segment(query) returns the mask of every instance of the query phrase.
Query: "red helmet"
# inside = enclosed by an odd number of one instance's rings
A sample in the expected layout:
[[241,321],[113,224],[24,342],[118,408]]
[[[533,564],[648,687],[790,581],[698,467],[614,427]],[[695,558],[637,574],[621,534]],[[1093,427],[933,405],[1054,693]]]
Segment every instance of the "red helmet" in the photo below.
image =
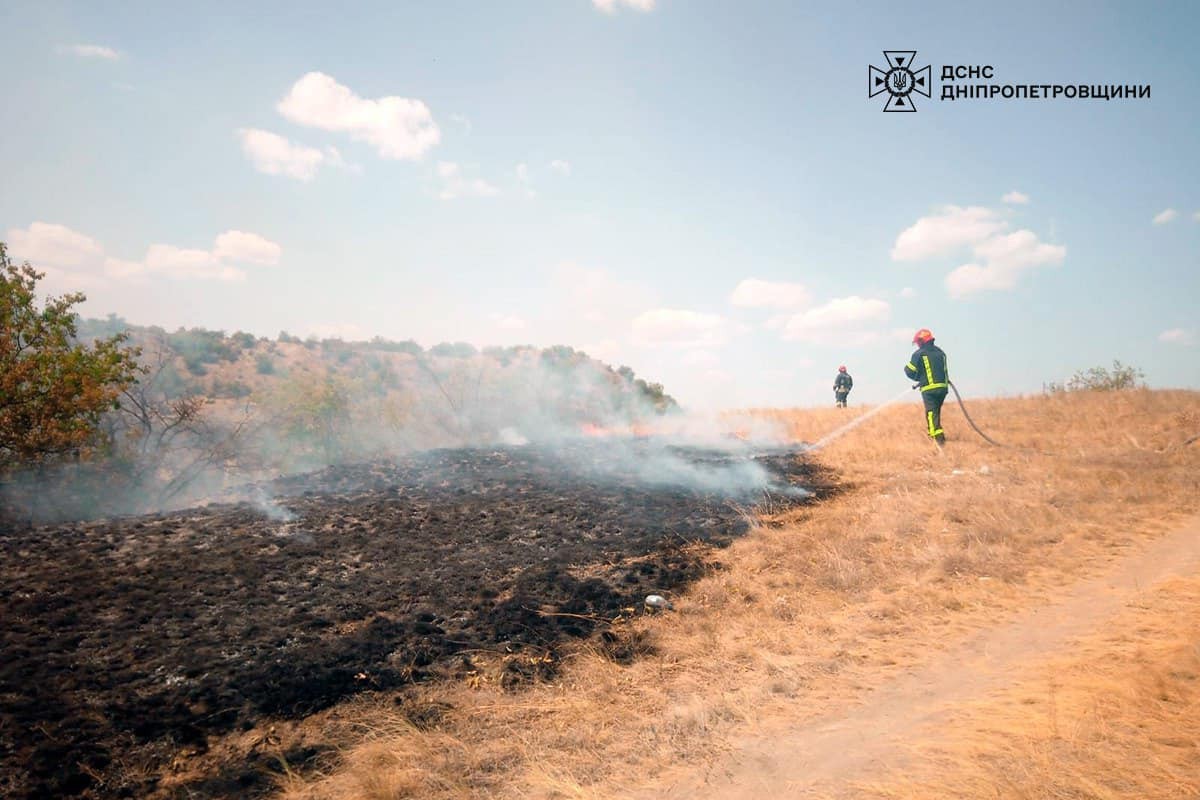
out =
[[922,328],[915,333],[912,342],[919,346],[923,345],[934,340],[934,337],[932,333],[929,329]]
[[846,372],[847,371],[847,367],[843,365],[838,367],[838,371],[842,373]]

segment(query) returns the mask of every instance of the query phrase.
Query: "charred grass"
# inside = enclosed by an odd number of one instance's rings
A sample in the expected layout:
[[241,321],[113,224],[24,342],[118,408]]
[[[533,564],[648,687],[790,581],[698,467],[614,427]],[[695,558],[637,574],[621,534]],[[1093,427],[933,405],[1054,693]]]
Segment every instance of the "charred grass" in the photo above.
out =
[[[437,451],[395,461],[337,467],[266,486],[276,505],[225,504],[167,514],[0,532],[0,795],[7,797],[257,797],[330,757],[328,737],[305,720],[360,694],[377,694],[394,718],[373,712],[373,730],[411,730],[433,737],[459,707],[408,692],[416,683],[443,680],[507,691],[558,676],[571,643],[585,641],[598,658],[624,664],[651,650],[645,632],[613,622],[640,614],[640,599],[650,592],[670,593],[709,571],[713,553],[746,533],[750,523],[731,497],[680,486],[647,486],[608,445],[576,445],[576,451],[525,448]],[[819,470],[789,455],[757,456],[779,480],[815,484]],[[602,464],[603,473],[581,473],[577,463]]]
[[[621,623],[647,650],[642,657],[618,664],[588,643],[569,652],[557,677],[513,693],[486,667],[466,682],[419,686],[403,702],[438,706],[436,722],[419,727],[386,696],[359,699],[312,723],[341,750],[320,775],[281,781],[286,798],[595,798],[670,793],[680,776],[721,772],[725,757],[743,737],[765,736],[850,703],[900,669],[924,663],[970,632],[994,624],[1140,547],[1200,508],[1200,446],[1187,443],[1200,416],[1200,393],[1135,391],[971,401],[971,417],[1006,448],[992,448],[975,437],[956,408],[948,405],[943,419],[951,440],[941,456],[922,434],[920,412],[910,406],[891,407],[833,442],[818,457],[840,476],[842,491],[820,504],[763,518],[757,530],[719,553],[720,565],[675,599],[675,612]],[[1094,738],[1074,750],[1072,769],[1054,784],[1036,765],[1054,763],[1049,748],[1062,742],[1017,738],[998,748],[990,770],[955,762],[937,786],[952,786],[956,775],[979,782],[1011,770],[1002,758],[1025,765],[1029,797],[1165,796],[1150,786],[1162,773],[1132,770],[1123,794],[1102,793],[1088,780],[1091,768],[1113,768]],[[797,440],[815,441],[844,423],[856,410],[757,411],[785,423]],[[1175,612],[1144,643],[1145,663],[1162,667],[1189,657]],[[1111,707],[1089,736],[1159,723],[1136,695]],[[1017,703],[1014,714],[1029,731],[1045,719],[1045,711]],[[1064,677],[1081,699],[1091,696],[1081,667]],[[1131,739],[1113,748],[1133,760],[1147,752]],[[1163,717],[1164,737],[1179,737],[1180,717]],[[990,741],[993,734],[974,728],[962,735]]]

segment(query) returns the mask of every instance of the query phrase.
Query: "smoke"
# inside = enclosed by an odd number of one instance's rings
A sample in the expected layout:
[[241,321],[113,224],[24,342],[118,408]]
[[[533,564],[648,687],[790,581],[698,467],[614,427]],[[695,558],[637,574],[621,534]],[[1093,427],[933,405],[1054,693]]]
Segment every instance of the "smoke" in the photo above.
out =
[[797,451],[777,448],[762,450],[736,439],[700,446],[658,436],[613,435],[601,437],[594,436],[525,445],[562,471],[598,484],[620,484],[636,488],[678,491],[753,504],[767,494],[801,498],[810,494],[805,488],[787,483],[784,474],[787,460]]
[[167,511],[214,501],[242,501],[276,522],[291,524],[296,517],[260,487],[275,478],[341,464],[393,458],[436,448],[535,447],[553,455],[564,468],[601,480],[633,477],[643,485],[743,498],[765,491],[795,493],[796,487],[778,486],[755,456],[794,449],[779,426],[761,419],[683,413],[658,385],[639,380],[628,368],[615,369],[570,348],[496,348],[481,352],[466,344],[442,345],[427,351],[408,343],[301,342],[282,338],[279,343],[192,331],[170,334],[140,331],[150,373],[103,423],[109,455],[7,476],[0,502],[18,510],[14,516],[42,522]]
[[498,433],[498,438],[501,443],[513,446],[522,446],[528,444],[529,440],[523,436],[515,429],[511,427],[504,427]]
[[248,502],[261,513],[269,519],[273,521],[286,523],[295,521],[297,517],[295,513],[280,505],[261,486],[257,486],[252,489],[247,498]]
[[715,496],[753,503],[766,493],[800,498],[810,493],[802,487],[780,483],[776,473],[763,464],[766,457],[787,457],[806,449],[789,439],[782,423],[746,415],[725,415],[690,413],[680,410],[665,414],[629,414],[619,408],[593,422],[580,423],[572,416],[564,417],[530,402],[517,412],[513,424],[500,430],[495,440],[467,446],[525,446],[543,451],[565,470],[597,482],[633,482],[645,488],[668,489]]
[[[506,423],[491,442],[466,442],[468,447],[482,444],[527,445],[553,451],[565,467],[599,481],[634,476],[642,486],[675,489],[747,500],[766,491],[796,496],[807,493],[802,488],[778,484],[772,474],[755,458],[801,449],[788,438],[781,423],[745,415],[720,415],[709,413],[691,413],[678,409],[666,414],[627,402],[628,398],[607,393],[604,386],[595,384],[596,374],[537,371],[533,382],[505,387],[505,393],[488,398],[487,415],[504,417]],[[595,400],[586,414],[565,413],[561,398],[591,397]],[[582,441],[590,447],[575,446]]]
[[[639,460],[636,474],[643,483],[650,486],[671,486],[702,493],[752,500],[763,493],[773,493],[799,497],[809,495],[808,491],[802,487],[779,483],[769,471],[750,454],[731,450],[700,453],[701,460],[695,460],[695,456],[682,449],[663,449]],[[716,452],[719,458],[707,454]]]

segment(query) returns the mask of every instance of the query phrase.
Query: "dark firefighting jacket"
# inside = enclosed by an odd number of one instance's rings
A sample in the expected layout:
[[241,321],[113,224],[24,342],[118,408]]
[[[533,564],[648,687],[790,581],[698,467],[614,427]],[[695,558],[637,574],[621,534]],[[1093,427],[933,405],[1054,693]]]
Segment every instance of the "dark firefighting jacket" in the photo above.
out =
[[949,377],[945,353],[932,342],[928,342],[917,349],[904,368],[906,376],[919,384],[922,392],[932,391],[938,389],[945,390],[948,386]]
[[834,389],[837,392],[849,392],[853,385],[853,381],[851,377],[848,373],[843,373],[839,372],[835,378]]

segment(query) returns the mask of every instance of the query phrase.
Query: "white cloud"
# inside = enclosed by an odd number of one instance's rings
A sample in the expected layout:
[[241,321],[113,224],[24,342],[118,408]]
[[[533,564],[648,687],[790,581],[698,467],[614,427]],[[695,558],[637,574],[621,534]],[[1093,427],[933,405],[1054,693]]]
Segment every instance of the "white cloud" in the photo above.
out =
[[350,163],[345,161],[340,151],[335,146],[327,146],[324,152],[324,163],[333,167],[343,168],[355,173],[361,173],[362,170],[361,165]]
[[280,245],[256,234],[231,229],[221,234],[216,238],[213,253],[214,257],[240,263],[248,263],[264,265],[277,265],[283,250]]
[[529,168],[526,163],[518,163],[515,169],[516,178],[526,196],[531,198],[537,196],[537,192],[532,187],[532,182]]
[[592,0],[594,7],[604,12],[610,14],[615,12],[618,6],[625,6],[638,11],[648,12],[654,9],[656,0]]
[[1011,289],[1015,286],[1022,272],[1035,267],[1061,264],[1065,258],[1066,247],[1042,243],[1030,230],[1019,230],[1011,233],[994,237],[976,245],[974,251],[977,263],[964,264],[946,276],[945,286],[952,297],[959,298],[979,291]]
[[1165,343],[1178,344],[1188,346],[1195,344],[1197,340],[1197,333],[1195,329],[1174,328],[1166,330],[1159,334],[1158,340]]
[[132,261],[110,257],[104,259],[104,272],[108,277],[120,279],[140,276],[146,272],[146,268],[143,262]]
[[684,354],[680,359],[680,363],[685,366],[701,368],[714,368],[719,364],[719,359],[716,354],[708,350],[700,349],[694,349]]
[[569,162],[561,159],[555,159],[549,163],[550,169],[561,176],[569,176],[571,173],[571,166]]
[[1200,222],[1200,211],[1198,211],[1194,213],[1193,218],[1196,222]]
[[563,263],[551,269],[549,280],[563,299],[557,304],[573,320],[582,320],[589,323],[603,323],[607,331],[615,329],[619,320],[628,320],[632,317],[628,309],[652,307],[659,302],[655,295],[645,284],[622,278],[605,269],[588,267],[572,263]]
[[285,118],[299,124],[324,130],[348,133],[352,138],[372,145],[382,158],[399,160],[417,160],[440,141],[440,131],[428,107],[420,100],[391,96],[374,99],[363,98],[325,73],[309,72],[297,81],[276,107]]
[[730,296],[731,304],[738,307],[753,308],[774,308],[793,309],[806,306],[812,301],[808,289],[799,283],[777,282],[754,279],[744,279],[739,283]]
[[234,264],[273,264],[278,262],[282,252],[279,245],[256,234],[232,230],[217,236],[213,250],[182,248],[167,244],[152,244],[141,261],[122,259],[106,255],[101,244],[92,238],[61,225],[35,222],[27,230],[10,229],[7,235],[14,258],[30,261],[36,268],[55,273],[56,283],[77,287],[98,285],[103,279],[116,280],[136,279],[154,275],[182,279],[200,279],[230,281],[243,280],[247,274]]
[[978,243],[1003,230],[1007,225],[994,210],[982,207],[960,207],[951,205],[943,207],[938,214],[921,218],[913,225],[899,235],[891,252],[891,257],[898,261],[914,261],[951,254],[964,248]]
[[994,237],[979,244],[974,249],[976,255],[991,266],[1005,270],[1018,270],[1040,265],[1061,263],[1065,255],[1066,247],[1042,243],[1032,231],[1023,229],[1011,233]]
[[528,326],[527,322],[519,316],[496,313],[492,313],[490,316],[491,321],[498,327],[503,330],[525,330]]
[[1067,248],[1041,242],[1029,229],[1006,233],[1008,223],[993,210],[981,207],[945,206],[938,214],[922,218],[899,235],[891,253],[893,260],[912,261],[952,254],[969,249],[973,255],[972,260],[956,268],[945,277],[945,284],[951,296],[959,298],[978,291],[1012,289],[1023,272],[1033,267],[1062,264]]
[[613,339],[604,339],[583,344],[579,349],[590,356],[607,362],[613,364],[621,360],[622,354],[622,349],[619,343]]
[[499,189],[481,178],[467,178],[459,164],[452,162],[437,162],[437,174],[443,181],[443,186],[439,193],[440,198],[446,200],[467,197],[485,197],[499,194]]
[[680,309],[660,308],[641,313],[632,320],[631,327],[633,340],[640,345],[661,345],[683,347],[708,347],[722,344],[728,336],[728,325],[725,319],[718,315]]
[[911,287],[904,287],[899,294],[901,298],[909,299],[914,297],[918,294],[915,289]]
[[973,263],[969,263],[960,266],[946,276],[945,283],[947,290],[952,297],[960,298],[973,293],[982,291],[1010,289],[1015,285],[1016,275],[1007,274]]
[[816,342],[836,342],[852,345],[867,344],[881,337],[875,326],[890,318],[890,305],[884,300],[854,296],[832,299],[819,307],[791,315],[782,325],[783,338],[789,340]]
[[145,272],[159,274],[174,278],[183,278],[230,281],[243,280],[246,276],[244,271],[221,262],[211,251],[195,249],[180,248],[173,245],[151,244],[143,261]]
[[60,45],[55,48],[59,54],[68,54],[83,58],[97,58],[112,61],[118,60],[123,56],[120,52],[110,47],[92,44],[76,44],[74,45]]
[[71,269],[97,264],[103,256],[103,248],[96,240],[58,224],[33,222],[27,230],[13,229],[8,230],[8,247],[14,257],[31,262],[37,268],[45,267]]
[[257,170],[266,174],[283,175],[307,182],[312,179],[321,165],[325,163],[329,157],[318,149],[289,142],[286,138],[267,131],[256,129],[238,129],[237,134],[241,140],[243,152],[252,162]]
[[1152,221],[1154,225],[1159,225],[1166,224],[1174,220],[1178,217],[1178,212],[1172,208],[1167,208],[1155,216]]
[[1001,199],[1005,204],[1021,205],[1028,204],[1031,198],[1026,194],[1019,191],[1013,190],[1003,195]]

